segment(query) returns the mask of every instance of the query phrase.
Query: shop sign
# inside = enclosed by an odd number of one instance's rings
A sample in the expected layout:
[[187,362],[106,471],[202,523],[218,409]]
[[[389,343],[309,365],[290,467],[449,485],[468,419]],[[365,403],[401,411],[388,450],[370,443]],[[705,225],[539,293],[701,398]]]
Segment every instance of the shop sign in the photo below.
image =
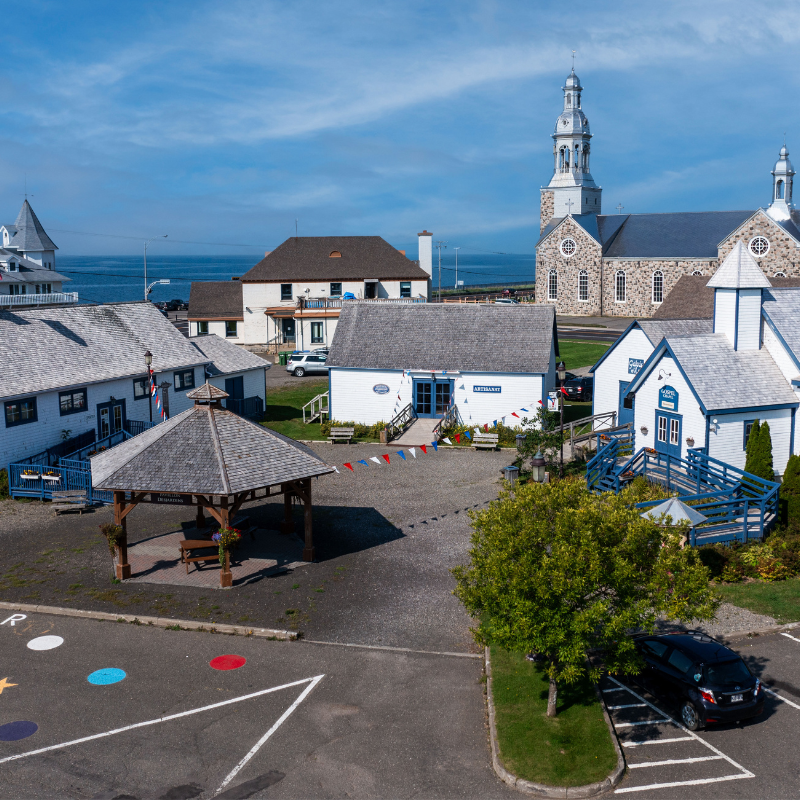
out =
[[677,412],[679,396],[677,391],[673,387],[666,385],[659,390],[659,408],[664,410]]
[[489,386],[473,385],[473,392],[482,393],[501,393],[501,386]]
[[632,358],[628,358],[628,374],[632,375],[636,375],[642,368],[644,363],[644,359]]
[[377,384],[373,386],[373,392],[380,395],[384,395],[389,393],[390,389],[388,385],[384,384]]

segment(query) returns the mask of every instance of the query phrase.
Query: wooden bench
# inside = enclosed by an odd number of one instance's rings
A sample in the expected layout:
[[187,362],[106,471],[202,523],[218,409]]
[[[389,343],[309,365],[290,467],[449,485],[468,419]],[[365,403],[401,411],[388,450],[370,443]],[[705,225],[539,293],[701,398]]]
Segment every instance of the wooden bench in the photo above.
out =
[[338,441],[344,441],[349,444],[354,435],[354,427],[338,427],[336,428],[331,428],[328,438],[330,443],[334,443]]
[[82,490],[70,490],[66,491],[52,492],[51,497],[52,501],[51,508],[56,515],[60,512],[70,510],[78,510],[81,515],[83,510],[88,506],[88,502],[86,492]]
[[478,449],[496,449],[498,446],[499,434],[491,433],[485,433],[473,432],[472,447]]
[[[214,561],[219,562],[218,544],[210,539],[198,539],[196,540],[184,540],[180,542],[181,560],[186,566],[187,575],[189,571],[189,563],[199,562]],[[206,548],[213,548],[213,553],[201,555],[192,555],[192,551]]]

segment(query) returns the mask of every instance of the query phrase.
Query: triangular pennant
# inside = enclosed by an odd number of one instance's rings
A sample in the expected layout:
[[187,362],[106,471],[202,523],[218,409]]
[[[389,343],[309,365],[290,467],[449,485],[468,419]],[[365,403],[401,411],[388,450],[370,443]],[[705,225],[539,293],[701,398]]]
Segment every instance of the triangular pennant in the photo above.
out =
[[521,410],[527,413],[530,413],[529,409],[523,408]]
[[386,462],[388,465],[390,462],[389,455],[387,454],[383,454],[382,457]]
[[337,474],[340,474],[338,469],[335,465],[332,467]]
[[452,442],[448,437],[444,437],[443,440],[447,445],[452,445]]
[[412,457],[416,458],[415,448],[410,446],[409,451],[412,456]]
[[515,417],[520,418],[518,414],[516,412],[512,412],[512,414],[511,415]]
[[351,471],[354,471],[352,466],[351,463],[346,463],[343,465]]
[[405,462],[406,458],[405,455],[402,450],[398,450],[398,454]]
[[436,442],[432,440],[431,445],[437,453],[438,451],[438,446]]
[[365,460],[360,460],[356,463],[360,463],[366,466],[368,466],[368,462]]
[[457,443],[460,443],[460,434],[455,434],[455,438]]
[[472,437],[469,431],[465,431],[464,434],[467,438],[471,440],[472,438]]
[[376,457],[370,457],[370,460],[380,465],[380,460]]
[[420,448],[424,454],[427,454],[427,450],[425,445],[420,445]]
[[484,426],[484,432],[488,432],[488,424],[485,423]]

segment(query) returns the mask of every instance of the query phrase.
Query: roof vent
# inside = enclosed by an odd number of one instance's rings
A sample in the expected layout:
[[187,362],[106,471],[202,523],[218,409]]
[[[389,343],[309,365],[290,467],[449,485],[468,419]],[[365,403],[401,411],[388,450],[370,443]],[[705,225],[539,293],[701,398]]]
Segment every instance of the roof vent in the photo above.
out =
[[342,256],[340,251],[334,250],[330,252],[330,258],[341,258]]

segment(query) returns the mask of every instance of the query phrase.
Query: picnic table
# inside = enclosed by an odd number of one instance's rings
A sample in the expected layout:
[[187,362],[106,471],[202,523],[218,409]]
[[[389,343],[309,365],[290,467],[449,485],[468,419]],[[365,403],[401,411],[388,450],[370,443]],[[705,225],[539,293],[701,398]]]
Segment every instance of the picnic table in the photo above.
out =
[[[210,531],[202,538],[188,539],[180,541],[180,561],[185,564],[187,575],[189,571],[189,563],[196,563],[198,570],[200,562],[219,561],[218,544],[211,539],[215,531]],[[242,535],[249,534],[253,541],[255,537],[256,525],[243,526],[249,521],[246,517],[234,522],[231,526],[241,531]],[[200,553],[194,552],[212,548],[214,553]]]

